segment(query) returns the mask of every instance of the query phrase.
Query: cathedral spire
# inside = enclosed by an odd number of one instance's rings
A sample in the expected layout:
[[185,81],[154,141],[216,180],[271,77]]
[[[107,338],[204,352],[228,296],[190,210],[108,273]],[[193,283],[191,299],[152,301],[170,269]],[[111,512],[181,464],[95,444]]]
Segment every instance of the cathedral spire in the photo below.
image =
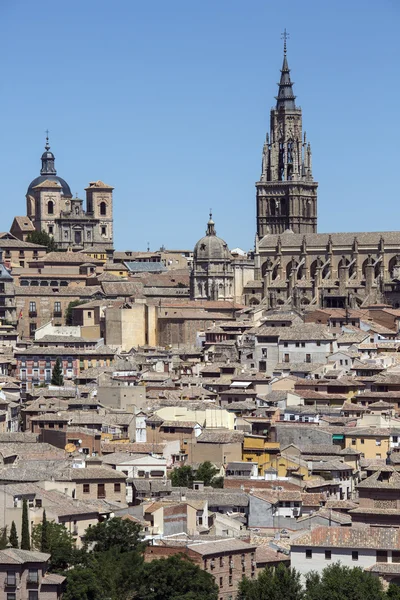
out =
[[276,109],[283,109],[292,110],[296,109],[295,102],[296,97],[293,92],[293,84],[290,78],[290,70],[288,66],[287,55],[287,39],[289,36],[285,29],[282,35],[284,42],[284,56],[279,85],[278,96],[276,96],[277,103],[276,104]]
[[41,160],[42,162],[41,175],[56,175],[57,173],[55,167],[55,159],[54,155],[50,150],[49,139],[48,135],[50,131],[46,130],[46,138],[45,151],[42,155]]

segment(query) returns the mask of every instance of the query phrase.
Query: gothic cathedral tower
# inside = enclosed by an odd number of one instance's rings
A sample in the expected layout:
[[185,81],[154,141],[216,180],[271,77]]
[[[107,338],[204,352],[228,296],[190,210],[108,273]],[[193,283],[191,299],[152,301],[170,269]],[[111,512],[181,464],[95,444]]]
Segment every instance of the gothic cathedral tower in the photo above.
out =
[[289,229],[296,233],[315,233],[317,229],[317,182],[313,181],[312,174],[311,147],[306,141],[306,134],[302,132],[302,110],[296,106],[287,58],[286,43],[286,30],[283,35],[284,41],[284,55],[276,106],[271,109],[270,124],[270,136],[267,135],[263,149],[261,178],[256,184],[257,214],[257,232],[259,239],[269,233],[279,234]]

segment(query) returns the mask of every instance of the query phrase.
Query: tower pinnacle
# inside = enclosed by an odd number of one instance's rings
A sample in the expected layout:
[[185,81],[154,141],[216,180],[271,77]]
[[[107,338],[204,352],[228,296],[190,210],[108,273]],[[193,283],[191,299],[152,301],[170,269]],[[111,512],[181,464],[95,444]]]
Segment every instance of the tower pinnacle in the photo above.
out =
[[209,219],[207,226],[206,235],[209,236],[215,236],[216,234],[215,228],[215,224],[212,218],[212,211],[210,208]]
[[290,70],[288,66],[287,55],[287,40],[289,36],[285,29],[282,35],[282,39],[284,39],[284,54],[279,85],[276,107],[277,109],[296,110],[295,101],[296,97],[293,92],[292,84],[290,77]]
[[45,151],[42,155],[41,159],[42,165],[41,172],[40,170],[41,175],[56,175],[57,173],[55,167],[55,159],[54,155],[50,150],[49,139],[48,134],[48,130],[46,130],[46,140]]

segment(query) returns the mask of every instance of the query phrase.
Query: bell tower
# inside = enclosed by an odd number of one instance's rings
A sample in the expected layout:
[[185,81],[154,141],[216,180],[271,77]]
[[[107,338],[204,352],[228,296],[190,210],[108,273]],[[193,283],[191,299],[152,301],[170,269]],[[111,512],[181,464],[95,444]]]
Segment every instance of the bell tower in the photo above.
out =
[[260,179],[256,184],[257,216],[257,233],[260,239],[268,233],[279,234],[289,229],[296,233],[315,233],[317,229],[317,191],[318,183],[313,180],[312,167],[311,146],[302,130],[302,111],[295,103],[296,97],[293,92],[293,84],[291,80],[287,57],[287,36],[286,29],[282,35],[284,42],[284,54],[276,105],[271,109],[270,120],[270,134],[267,134],[263,149],[261,175]]

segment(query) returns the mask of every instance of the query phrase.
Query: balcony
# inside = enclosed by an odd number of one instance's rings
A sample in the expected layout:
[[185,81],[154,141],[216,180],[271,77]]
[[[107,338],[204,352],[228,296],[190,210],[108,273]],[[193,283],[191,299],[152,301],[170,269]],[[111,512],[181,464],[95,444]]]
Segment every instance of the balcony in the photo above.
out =
[[34,310],[31,311],[31,309],[28,314],[29,314],[29,317],[37,317],[37,312],[36,310],[32,311]]
[[62,312],[61,310],[59,311],[54,310],[53,315],[56,319],[58,316],[58,318],[62,317]]

